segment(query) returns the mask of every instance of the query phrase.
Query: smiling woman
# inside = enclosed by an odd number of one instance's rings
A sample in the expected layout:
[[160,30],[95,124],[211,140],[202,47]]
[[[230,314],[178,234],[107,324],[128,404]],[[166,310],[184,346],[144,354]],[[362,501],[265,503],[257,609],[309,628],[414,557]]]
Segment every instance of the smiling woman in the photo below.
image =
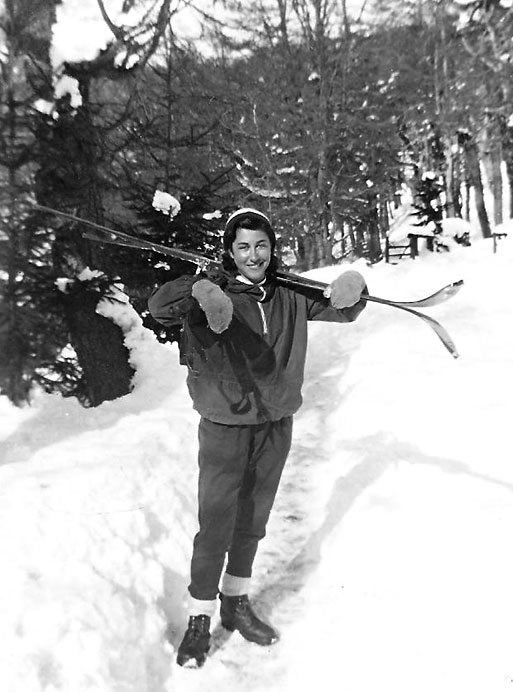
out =
[[341,276],[356,274],[360,281],[343,280],[339,310],[319,291],[312,296],[304,295],[278,283],[276,278],[275,235],[268,217],[258,210],[243,208],[228,217],[223,237],[223,270],[217,275],[183,276],[163,285],[152,294],[148,303],[152,317],[167,326],[182,320],[183,328],[180,344],[181,360],[188,368],[188,385],[195,409],[200,413],[199,438],[199,530],[195,537],[191,565],[189,625],[178,650],[177,663],[203,665],[210,645],[210,621],[216,610],[217,596],[221,601],[221,624],[228,630],[238,630],[245,639],[267,647],[278,639],[277,631],[258,617],[249,600],[253,562],[259,542],[266,534],[266,526],[291,442],[292,416],[300,408],[307,342],[307,320],[351,322],[366,305],[360,294],[366,289],[363,277],[353,271]]

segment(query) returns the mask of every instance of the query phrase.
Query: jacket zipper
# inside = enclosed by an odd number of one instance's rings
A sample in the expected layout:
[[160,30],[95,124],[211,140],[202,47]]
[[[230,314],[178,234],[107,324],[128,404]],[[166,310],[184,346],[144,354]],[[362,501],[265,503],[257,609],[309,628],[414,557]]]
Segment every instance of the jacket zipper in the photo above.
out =
[[[265,299],[267,294],[265,289],[260,285],[259,287],[262,292],[261,298],[257,298],[257,303],[260,311],[262,322],[263,331],[263,335],[268,335],[268,326],[262,303]],[[237,275],[237,279],[243,283],[251,284],[251,282],[247,279],[241,275]]]
[[263,329],[263,333],[264,335],[268,334],[268,327],[267,322],[262,303],[258,301],[258,306],[260,310],[262,321]]

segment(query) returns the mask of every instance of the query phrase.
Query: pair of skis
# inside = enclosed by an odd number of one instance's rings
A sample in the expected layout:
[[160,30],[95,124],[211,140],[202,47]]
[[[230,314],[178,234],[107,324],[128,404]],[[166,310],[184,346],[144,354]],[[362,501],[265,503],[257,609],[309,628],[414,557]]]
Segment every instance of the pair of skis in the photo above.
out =
[[[219,260],[200,254],[178,248],[165,246],[118,231],[106,227],[100,224],[46,206],[31,202],[32,207],[82,224],[90,229],[81,232],[84,237],[96,242],[112,244],[151,251],[195,264],[202,269],[211,268],[218,268],[222,266]],[[458,357],[456,346],[446,330],[441,324],[431,317],[419,312],[414,308],[425,308],[435,306],[445,301],[455,295],[463,285],[463,279],[445,286],[434,293],[422,299],[411,301],[395,301],[368,295],[361,295],[364,300],[397,308],[419,317],[426,324],[433,329],[445,347],[454,358]],[[328,284],[286,271],[278,271],[275,276],[279,284],[295,289],[307,288],[326,295]]]
[[[419,312],[415,308],[425,308],[435,306],[447,300],[456,294],[463,285],[463,280],[459,280],[445,286],[434,293],[424,298],[413,301],[394,301],[370,295],[362,295],[361,298],[369,302],[373,302],[397,308],[419,317],[423,321],[433,329],[444,345],[454,358],[458,358],[459,354],[453,341],[445,328],[433,318]],[[279,282],[292,287],[306,286],[310,288],[318,290],[324,293],[329,285],[308,278],[284,272],[278,272],[277,275]]]

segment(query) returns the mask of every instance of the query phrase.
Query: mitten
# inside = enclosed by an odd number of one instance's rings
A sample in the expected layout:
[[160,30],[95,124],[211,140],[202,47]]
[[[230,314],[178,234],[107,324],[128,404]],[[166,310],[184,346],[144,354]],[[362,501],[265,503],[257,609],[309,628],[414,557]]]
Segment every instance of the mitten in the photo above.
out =
[[335,279],[330,285],[325,293],[330,299],[331,305],[337,309],[349,307],[357,303],[360,299],[362,292],[366,285],[364,278],[360,273],[354,270],[348,270]]
[[219,334],[226,330],[230,324],[233,313],[233,304],[229,297],[223,292],[221,288],[207,279],[201,279],[192,286],[192,294],[199,304],[206,316],[209,326],[215,333]]

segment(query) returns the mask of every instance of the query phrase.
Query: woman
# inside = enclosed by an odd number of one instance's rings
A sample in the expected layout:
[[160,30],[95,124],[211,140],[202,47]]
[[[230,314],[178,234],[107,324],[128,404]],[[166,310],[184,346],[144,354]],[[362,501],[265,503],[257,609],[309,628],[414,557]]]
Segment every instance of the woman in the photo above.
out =
[[[352,322],[366,305],[361,296],[366,289],[363,277],[356,271],[347,271],[332,284],[330,301],[309,289],[293,290],[276,282],[275,234],[266,215],[255,209],[243,208],[228,218],[223,237],[225,270],[216,276],[183,276],[160,287],[149,299],[149,309],[154,318],[168,327],[182,320],[183,328],[180,346],[181,362],[188,367],[187,383],[194,407],[199,413],[199,530],[194,540],[191,568],[189,625],[179,649],[177,661],[181,665],[195,660],[198,666],[204,663],[210,640],[210,620],[215,611],[217,595],[221,600],[220,616],[223,626],[230,630],[238,630],[245,639],[267,646],[279,639],[276,631],[257,617],[248,598],[253,564],[259,540],[265,536],[265,529],[291,443],[292,417],[302,403],[301,392],[306,354],[308,320]],[[226,558],[226,568],[219,588]]]

